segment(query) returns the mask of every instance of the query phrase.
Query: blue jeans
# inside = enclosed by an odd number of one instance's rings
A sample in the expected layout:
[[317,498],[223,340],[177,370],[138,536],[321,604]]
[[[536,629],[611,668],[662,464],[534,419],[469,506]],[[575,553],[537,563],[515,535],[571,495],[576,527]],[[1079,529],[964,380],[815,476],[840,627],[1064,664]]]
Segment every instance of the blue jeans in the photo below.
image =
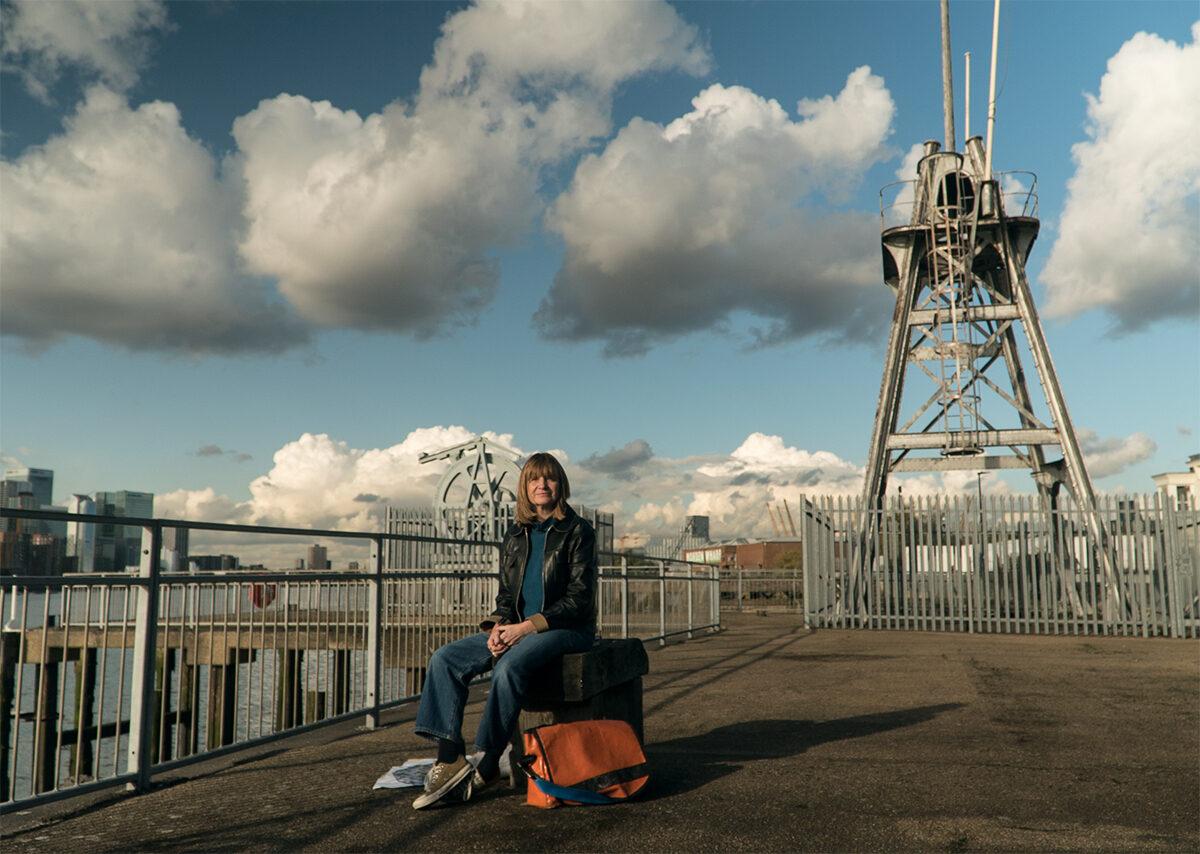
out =
[[491,684],[475,741],[478,750],[500,752],[508,744],[517,723],[522,703],[529,693],[531,677],[541,668],[565,654],[588,651],[595,638],[572,630],[558,629],[527,635],[495,660],[487,647],[488,632],[481,632],[443,646],[431,656],[416,720],[416,733],[423,736],[461,742],[463,712],[468,696],[468,685],[474,677],[493,669]]

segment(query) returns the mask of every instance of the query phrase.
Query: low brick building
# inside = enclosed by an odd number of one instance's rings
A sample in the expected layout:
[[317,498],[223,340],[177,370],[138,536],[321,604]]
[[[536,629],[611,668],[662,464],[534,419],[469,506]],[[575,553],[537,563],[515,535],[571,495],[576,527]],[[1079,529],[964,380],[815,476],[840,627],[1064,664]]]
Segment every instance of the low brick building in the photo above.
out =
[[684,550],[684,560],[718,566],[722,569],[755,569],[789,567],[798,568],[801,562],[802,546],[799,538],[782,538],[772,540],[750,541],[740,540]]

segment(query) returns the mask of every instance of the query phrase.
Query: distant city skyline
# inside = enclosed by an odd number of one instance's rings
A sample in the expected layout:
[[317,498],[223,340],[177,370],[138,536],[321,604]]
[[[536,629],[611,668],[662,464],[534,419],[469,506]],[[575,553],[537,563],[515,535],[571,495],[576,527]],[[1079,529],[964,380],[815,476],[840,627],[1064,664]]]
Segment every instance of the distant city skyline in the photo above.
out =
[[[552,450],[564,458],[577,502],[616,514],[619,533],[671,538],[690,514],[710,517],[713,537],[771,535],[768,505],[806,493],[859,493],[892,308],[879,261],[879,188],[911,176],[921,142],[943,135],[937,3],[297,3],[104,4],[105,16],[83,27],[85,4],[5,3],[0,105],[0,284],[4,303],[0,453],[4,467],[53,468],[57,503],[107,490],[154,493],[156,516],[332,528],[379,529],[384,507],[428,505],[443,464],[420,465],[418,455],[484,434],[521,452]],[[1052,355],[1098,491],[1153,492],[1153,475],[1181,471],[1200,446],[1200,154],[1183,142],[1200,132],[1200,18],[1192,2],[1048,2],[1002,4],[996,168],[1034,170],[1042,229],[1028,266]],[[983,133],[992,5],[951,3],[958,132],[963,128],[962,52],[973,52],[971,133]],[[904,480],[905,495],[976,490],[973,472]],[[1025,474],[989,474],[984,492],[1032,492]]]

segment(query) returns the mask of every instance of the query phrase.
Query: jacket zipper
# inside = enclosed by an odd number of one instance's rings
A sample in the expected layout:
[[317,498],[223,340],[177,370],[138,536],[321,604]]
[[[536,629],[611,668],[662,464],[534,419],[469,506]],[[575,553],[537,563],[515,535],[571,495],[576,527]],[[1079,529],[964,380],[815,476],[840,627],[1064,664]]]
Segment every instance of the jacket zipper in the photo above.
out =
[[[521,532],[526,542],[526,554],[522,563],[517,586],[517,594],[514,600],[514,609],[520,621],[525,619],[520,606],[520,601],[523,590],[523,580],[532,548],[532,538],[531,534],[532,528]],[[541,571],[543,579],[543,597],[548,584],[548,579],[546,555],[547,551],[544,544],[543,550]],[[547,538],[550,532],[556,530],[553,522],[551,526],[546,532]]]
[[524,620],[521,608],[521,599],[523,588],[523,582],[524,576],[531,550],[531,536],[529,531],[523,528],[522,535],[525,540],[525,555],[522,561],[515,592],[513,605],[519,622]]

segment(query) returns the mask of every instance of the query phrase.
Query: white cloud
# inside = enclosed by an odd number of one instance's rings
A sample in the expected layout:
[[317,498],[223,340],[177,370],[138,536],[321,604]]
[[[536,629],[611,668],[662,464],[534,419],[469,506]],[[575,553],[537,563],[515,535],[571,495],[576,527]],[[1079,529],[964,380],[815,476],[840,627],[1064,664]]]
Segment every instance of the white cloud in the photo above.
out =
[[884,210],[884,216],[888,226],[908,224],[911,220],[915,198],[915,185],[919,161],[924,157],[924,143],[916,143],[909,148],[895,174],[896,179],[905,183],[896,189],[894,197],[887,201],[889,206]]
[[1097,307],[1107,311],[1121,329],[1135,329],[1162,318],[1200,318],[1200,225],[1197,218],[1197,199],[1200,192],[1200,148],[1194,141],[1200,122],[1200,24],[1193,24],[1191,44],[1180,45],[1145,32],[1134,36],[1110,59],[1097,96],[1088,95],[1087,139],[1072,148],[1077,171],[1070,180],[1058,236],[1041,276],[1048,293],[1047,312],[1062,317]]
[[[418,461],[420,454],[464,442],[476,435],[462,426],[438,426],[413,430],[401,442],[383,449],[357,449],[326,434],[304,434],[275,451],[272,468],[249,483],[250,499],[238,502],[216,494],[211,488],[178,491],[156,498],[156,508],[169,515],[208,521],[240,521],[252,524],[355,530],[376,530],[381,524],[382,506],[428,506],[432,501],[436,484],[450,463],[439,461],[423,464]],[[479,435],[517,451],[512,435],[486,432]]]
[[863,67],[852,72],[838,96],[799,102],[797,122],[777,103],[740,86],[711,85],[693,100],[693,110],[664,127],[636,117],[600,153],[581,160],[572,182],[547,215],[547,225],[566,242],[566,259],[536,317],[543,332],[556,339],[604,339],[608,354],[641,354],[657,340],[716,325],[740,309],[768,319],[768,327],[756,333],[758,344],[818,332],[863,336],[886,315],[882,296],[872,301],[878,281],[878,223],[872,215],[815,213],[797,205],[818,192],[839,197],[870,164],[883,157],[895,107],[882,79]]
[[156,517],[202,521],[246,524],[249,518],[249,507],[244,503],[239,503],[226,496],[217,494],[212,487],[194,490],[182,489],[154,496],[154,512]]
[[411,116],[401,103],[366,118],[299,96],[279,95],[233,123],[246,190],[245,213],[249,228],[239,249],[253,271],[277,279],[281,291],[306,319],[318,325],[400,330],[423,335],[435,334],[444,320],[473,318],[492,298],[498,279],[498,267],[486,252],[513,239],[527,226],[535,206],[534,183],[515,137],[490,128],[487,116],[449,105],[432,115]]
[[1134,433],[1125,437],[1101,438],[1095,431],[1087,429],[1077,429],[1078,438],[1084,458],[1084,462],[1090,476],[1094,480],[1121,473],[1133,465],[1148,459],[1157,451],[1157,444],[1148,436],[1142,433]]
[[49,100],[50,90],[66,68],[73,67],[117,90],[127,89],[134,84],[150,50],[152,36],[168,27],[166,6],[158,0],[55,0],[13,0],[0,10],[3,36],[0,51],[5,70],[20,74],[29,92],[43,101]]
[[631,536],[626,545],[639,543],[652,536],[672,537],[679,532],[686,515],[708,515],[714,537],[769,536],[772,530],[766,506],[788,499],[794,511],[801,493],[815,494],[857,495],[861,492],[863,470],[827,451],[809,451],[785,444],[782,437],[753,432],[730,453],[678,458],[656,456],[620,477],[589,472],[579,479],[580,503],[603,507],[615,513],[618,534]]
[[[499,272],[491,252],[522,235],[539,210],[541,172],[609,131],[612,89],[633,75],[658,70],[703,71],[709,59],[695,32],[666,3],[487,3],[462,10],[448,19],[415,98],[365,117],[298,95],[281,94],[233,122],[239,149],[222,168],[182,127],[176,107],[159,101],[131,109],[113,89],[131,83],[140,53],[130,48],[125,66],[99,48],[71,41],[65,21],[83,20],[100,45],[142,45],[141,36],[165,23],[160,6],[86,3],[63,7],[64,20],[41,17],[50,3],[14,6],[12,50],[38,53],[55,72],[68,60],[92,68],[112,85],[93,89],[61,134],[3,165],[4,197],[0,218],[5,294],[4,331],[40,344],[71,332],[134,348],[208,352],[282,349],[305,338],[293,310],[309,325],[397,331],[421,337],[434,334],[447,323],[472,321],[494,294]],[[279,300],[267,291],[276,282]]]
[[708,59],[695,34],[665,3],[490,3],[464,10],[447,20],[413,104],[398,102],[365,118],[300,96],[278,95],[234,123],[246,188],[247,235],[240,248],[253,271],[279,279],[280,289],[306,318],[318,325],[397,330],[426,337],[447,323],[471,321],[493,296],[500,274],[490,251],[513,241],[527,229],[540,206],[537,191],[540,170],[610,131],[611,90],[624,79],[655,69],[704,70]]
[[66,121],[63,133],[9,161],[0,162],[0,265],[4,297],[2,330],[37,344],[71,333],[131,348],[191,352],[279,351],[304,338],[282,306],[272,304],[267,288],[241,273],[234,249],[234,230],[239,222],[237,197],[222,184],[213,156],[184,130],[175,105],[152,101],[132,110],[122,96],[97,85]]
[[708,71],[710,60],[694,26],[685,24],[667,3],[620,4],[598,0],[564,3],[526,2],[492,2],[483,2],[449,19],[443,28],[443,37],[437,46],[434,62],[424,73],[422,88],[443,93],[456,91],[465,83],[481,76],[506,86],[522,80],[542,83],[580,81],[598,91],[609,91],[623,80],[650,70],[680,69],[695,75]]
[[[401,443],[382,449],[355,449],[324,434],[305,434],[276,451],[272,470],[250,483],[252,517],[258,524],[297,525],[364,530],[379,527],[382,505],[428,505],[433,499],[434,489],[448,462],[418,463],[419,454],[467,441],[475,434],[460,426],[421,428],[410,432]],[[485,437],[515,450],[512,435],[484,432]],[[355,499],[365,494],[378,496],[377,502],[365,503]]]

